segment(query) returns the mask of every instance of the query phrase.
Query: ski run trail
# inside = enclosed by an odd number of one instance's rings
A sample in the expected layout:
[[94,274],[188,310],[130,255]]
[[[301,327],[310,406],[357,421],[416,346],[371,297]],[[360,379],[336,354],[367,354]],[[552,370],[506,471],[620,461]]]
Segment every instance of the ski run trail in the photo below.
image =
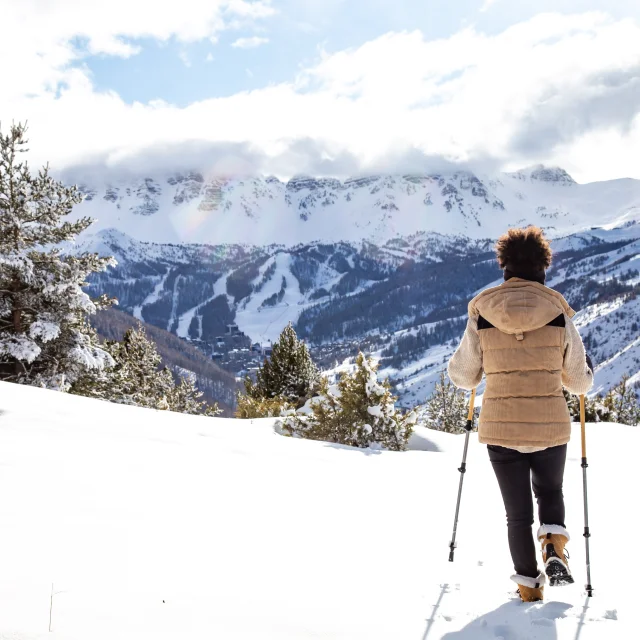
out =
[[154,303],[159,299],[160,294],[163,290],[166,281],[170,273],[170,269],[168,267],[166,273],[158,278],[158,281],[153,291],[144,301],[141,305],[135,307],[132,315],[139,320],[144,321],[142,314],[144,306]]
[[640,432],[635,428],[606,423],[588,425],[589,487],[594,598],[586,599],[579,424],[573,434],[566,470],[567,525],[573,537],[569,547],[576,585],[546,589],[545,603],[523,604],[514,595],[503,505],[485,450],[472,435],[461,509],[455,563],[447,562],[464,438],[418,427],[409,452],[376,452],[280,436],[273,420],[245,421],[196,417],[118,405],[0,382],[0,640],[171,640],[326,639],[355,640],[614,640],[640,637],[637,581],[640,574],[639,555],[635,548],[638,529],[637,466]]

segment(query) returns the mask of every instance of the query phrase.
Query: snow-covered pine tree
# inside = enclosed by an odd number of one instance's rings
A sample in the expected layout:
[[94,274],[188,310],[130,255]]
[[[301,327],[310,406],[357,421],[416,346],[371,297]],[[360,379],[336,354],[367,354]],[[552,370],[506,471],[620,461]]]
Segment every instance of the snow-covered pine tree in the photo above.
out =
[[415,413],[403,415],[395,409],[395,399],[391,393],[388,381],[380,383],[377,378],[377,364],[359,352],[354,372],[342,375],[337,385],[331,387],[326,379],[322,379],[319,396],[308,401],[307,406],[298,414],[287,417],[283,422],[283,429],[291,435],[332,442],[358,447],[383,447],[390,450],[400,451],[406,449],[416,418]]
[[115,262],[110,258],[101,258],[97,254],[63,255],[59,245],[72,240],[94,222],[89,218],[82,218],[74,222],[64,219],[83,198],[75,186],[67,187],[50,177],[46,166],[33,176],[26,162],[19,162],[19,154],[26,152],[26,125],[12,125],[7,136],[0,134],[0,379],[65,390],[86,371],[102,369],[112,364],[110,356],[100,346],[93,331],[89,330],[86,318],[100,306],[109,304],[105,298],[93,302],[82,290],[89,274],[104,270]]
[[299,340],[291,323],[289,323],[282,332],[278,340],[272,346],[272,354],[269,358],[265,358],[264,362],[257,372],[255,385],[249,379],[245,384],[246,394],[255,399],[269,398],[282,398],[296,407],[302,406],[313,394],[317,386],[319,378],[319,372],[311,357],[305,344]]
[[109,370],[90,373],[81,379],[70,389],[74,393],[105,399],[117,403],[158,409],[169,408],[168,397],[174,386],[172,374],[167,368],[160,369],[161,359],[155,344],[147,337],[144,327],[140,325],[136,328],[132,327],[126,331],[121,341],[105,341],[104,346],[114,360],[114,366]]
[[169,410],[177,412],[195,415],[203,415],[214,417],[222,413],[217,404],[211,405],[205,401],[201,400],[203,393],[196,387],[195,380],[195,376],[189,375],[180,376],[180,383],[174,385],[167,395],[167,402]]
[[143,325],[127,329],[121,341],[106,341],[103,346],[113,359],[114,366],[106,370],[90,372],[80,378],[70,389],[72,393],[98,398],[121,404],[174,411],[183,413],[213,416],[218,415],[220,411],[217,404],[211,405],[201,399],[203,393],[196,387],[194,379],[190,375],[179,376],[180,380],[176,385],[170,369],[161,367],[162,361],[155,344],[147,335]]
[[450,433],[465,433],[465,427],[468,415],[468,403],[465,392],[459,389],[447,379],[445,372],[443,370],[432,394],[427,401],[424,416],[426,425],[430,428]]
[[629,375],[625,373],[619,383],[608,392],[603,401],[604,407],[609,410],[610,414],[609,420],[628,425],[635,426],[640,425],[640,408],[635,391],[629,383]]

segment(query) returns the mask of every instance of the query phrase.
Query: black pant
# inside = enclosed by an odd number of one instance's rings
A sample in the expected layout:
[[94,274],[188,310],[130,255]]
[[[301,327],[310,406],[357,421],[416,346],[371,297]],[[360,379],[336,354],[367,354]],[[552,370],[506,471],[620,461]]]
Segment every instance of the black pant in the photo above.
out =
[[567,444],[524,455],[516,450],[490,445],[488,447],[489,457],[496,475],[505,506],[507,517],[509,545],[516,573],[527,577],[537,577],[538,573],[536,547],[531,527],[534,521],[533,512],[532,487],[538,503],[538,512],[540,524],[565,526],[565,509],[562,490]]

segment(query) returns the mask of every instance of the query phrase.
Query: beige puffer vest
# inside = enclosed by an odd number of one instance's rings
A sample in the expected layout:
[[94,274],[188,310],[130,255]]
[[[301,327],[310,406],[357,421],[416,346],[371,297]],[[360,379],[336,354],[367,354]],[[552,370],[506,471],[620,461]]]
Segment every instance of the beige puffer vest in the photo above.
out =
[[511,447],[550,447],[568,443],[572,424],[562,389],[562,375],[565,339],[564,313],[570,318],[575,314],[561,294],[539,283],[516,278],[512,278],[499,286],[484,291],[469,302],[469,315],[478,318],[478,327],[486,382],[479,422],[479,439],[480,443]]

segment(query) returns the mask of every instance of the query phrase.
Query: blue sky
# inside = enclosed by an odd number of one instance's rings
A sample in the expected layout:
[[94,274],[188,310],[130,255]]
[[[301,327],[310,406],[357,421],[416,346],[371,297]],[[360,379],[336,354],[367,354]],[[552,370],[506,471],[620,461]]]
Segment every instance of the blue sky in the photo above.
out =
[[[332,0],[305,3],[291,1],[273,4],[280,12],[252,28],[223,32],[216,43],[206,40],[190,43],[179,43],[175,37],[166,42],[150,39],[130,41],[141,46],[141,52],[132,58],[125,59],[102,55],[84,58],[98,89],[113,89],[128,102],[162,99],[180,106],[211,97],[222,97],[290,80],[295,77],[301,65],[316,58],[320,49],[335,51],[358,46],[387,32],[419,29],[429,38],[446,37],[468,22],[471,15],[484,22],[489,22],[479,10],[483,3],[476,0],[462,0],[456,3],[445,0],[400,0],[393,2],[354,0],[347,2]],[[247,49],[232,46],[238,39],[256,37],[269,39],[267,44]],[[456,4],[456,11],[451,11],[450,4]]]
[[[390,31],[420,30],[426,39],[446,38],[463,28],[473,26],[486,34],[495,34],[517,21],[526,19],[546,9],[584,10],[605,8],[607,3],[587,1],[521,2],[509,0],[402,0],[276,0],[272,3],[278,13],[251,26],[222,32],[214,44],[207,39],[182,44],[174,37],[165,42],[149,38],[128,40],[141,48],[140,54],[128,58],[100,55],[87,56],[82,62],[87,65],[98,90],[114,90],[128,103],[162,99],[178,106],[213,97],[223,97],[291,80],[302,65],[316,59],[319,50],[336,51],[359,46]],[[242,38],[258,37],[268,39],[266,44],[248,49],[232,47],[233,43]],[[633,7],[614,4],[607,9],[612,16],[625,17]]]
[[34,158],[61,167],[90,166],[101,172],[155,165],[173,169],[179,161],[223,172],[273,173],[282,177],[303,173],[343,176],[376,170],[423,170],[425,163],[442,160],[508,170],[536,163],[559,164],[580,181],[640,175],[640,2],[636,0],[182,0],[173,3],[154,0],[0,0],[4,28],[0,46],[0,66],[5,74],[0,89],[0,119],[29,120]]

